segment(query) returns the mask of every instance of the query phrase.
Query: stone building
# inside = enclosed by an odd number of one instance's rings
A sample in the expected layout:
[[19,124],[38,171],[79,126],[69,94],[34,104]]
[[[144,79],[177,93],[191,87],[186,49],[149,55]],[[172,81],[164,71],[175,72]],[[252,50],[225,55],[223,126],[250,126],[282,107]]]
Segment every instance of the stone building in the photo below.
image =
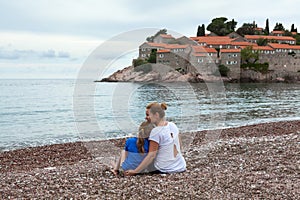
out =
[[189,57],[188,59],[188,57],[190,49],[189,50],[189,45],[179,45],[173,44],[175,45],[167,45],[166,44],[165,49],[159,49],[157,52],[156,58],[156,62],[162,64],[167,65],[171,67],[176,70],[181,71],[179,72],[185,73],[189,70],[187,69]]
[[165,44],[163,43],[156,43],[146,42],[142,44],[139,48],[139,58],[144,59],[145,59],[149,58],[152,51],[155,50],[165,49]]
[[206,75],[215,73],[216,69],[217,71],[217,66],[219,61],[218,58],[218,54],[217,50],[213,48],[209,48],[201,46],[192,46],[192,51],[189,57],[189,61],[188,72],[195,73],[206,74]]
[[280,44],[288,44],[295,45],[296,43],[296,39],[292,37],[288,36],[280,36],[264,35],[245,35],[244,38],[248,41],[252,43],[258,43],[256,42],[260,39],[267,39],[269,41],[276,41]]
[[220,52],[220,64],[221,64],[229,68],[230,72],[229,70],[228,76],[234,79],[239,79],[240,77],[241,56],[241,49],[221,49]]
[[[259,63],[269,63],[269,71],[275,71],[300,72],[300,46],[295,44],[296,40],[292,37],[282,36],[246,35],[244,38],[236,34],[232,34],[229,36],[210,36],[194,37],[188,38],[184,36],[177,39],[174,38],[170,35],[165,35],[161,34],[155,38],[153,43],[147,42],[143,43],[139,48],[139,58],[145,60],[149,58],[152,51],[156,51],[156,62],[170,67],[184,74],[187,73],[213,74],[217,69],[219,65],[224,65],[229,68],[228,78],[239,79],[240,75],[241,57],[241,50],[248,46],[252,46],[253,51],[259,51]],[[276,41],[279,43],[270,43],[266,46],[258,46],[256,43],[259,38],[272,39],[272,41]]]
[[268,62],[269,64],[269,70],[274,71],[298,72],[300,72],[300,46],[298,45],[279,44],[275,43],[269,43],[267,47],[266,45],[264,51],[260,51],[259,58],[259,62],[261,63]]
[[164,44],[172,43],[175,39],[172,35],[166,34],[160,34],[153,39],[153,43],[166,43]]

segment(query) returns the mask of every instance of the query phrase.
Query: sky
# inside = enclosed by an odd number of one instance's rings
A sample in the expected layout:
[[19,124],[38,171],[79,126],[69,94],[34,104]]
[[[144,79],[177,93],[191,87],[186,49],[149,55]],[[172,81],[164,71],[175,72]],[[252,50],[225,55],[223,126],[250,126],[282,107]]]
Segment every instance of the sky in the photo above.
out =
[[[208,25],[212,19],[219,17],[225,17],[229,20],[233,19],[238,22],[237,29],[244,23],[251,23],[255,21],[259,27],[265,27],[265,20],[269,18],[270,29],[274,28],[276,22],[282,23],[287,30],[294,24],[300,30],[300,14],[299,10],[300,0],[253,0],[249,1],[231,0],[212,0],[208,1],[196,0],[177,1],[173,0],[154,0],[150,1],[130,0],[84,0],[21,0],[0,0],[0,79],[24,79],[69,78],[73,79],[77,77],[80,70],[92,52],[112,38],[117,37],[126,32],[147,28],[160,29],[164,28],[189,37],[196,35],[198,25]],[[111,58],[113,64],[105,75],[128,66],[137,55],[138,46],[129,53]],[[149,32],[149,36],[156,34]],[[106,55],[111,52],[107,51]]]

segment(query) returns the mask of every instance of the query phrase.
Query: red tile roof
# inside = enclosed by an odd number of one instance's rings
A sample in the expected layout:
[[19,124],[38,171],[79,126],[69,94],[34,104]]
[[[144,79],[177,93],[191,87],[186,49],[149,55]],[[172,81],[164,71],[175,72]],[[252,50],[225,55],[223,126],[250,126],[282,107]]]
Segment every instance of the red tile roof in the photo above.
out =
[[148,44],[149,46],[156,47],[165,47],[166,44],[162,43],[157,43],[147,42],[143,44]]
[[270,33],[275,34],[284,34],[284,31],[280,31],[276,30],[278,31],[273,31]]
[[252,49],[254,50],[269,51],[274,51],[274,49],[272,47],[268,46],[253,46]]
[[191,37],[191,39],[197,41],[199,43],[206,43],[208,45],[225,45],[230,44],[233,39],[227,36],[202,36],[200,37]]
[[220,52],[223,53],[240,53],[241,51],[241,49],[220,49]]
[[272,43],[268,43],[269,46],[275,49],[287,49],[300,50],[300,45],[294,45],[284,44]]
[[244,37],[247,39],[257,40],[261,38],[266,39],[273,40],[271,39],[276,40],[283,40],[296,41],[296,39],[292,37],[288,36],[274,36],[258,35],[245,35]]
[[184,49],[188,47],[190,45],[186,45],[172,44],[165,44],[165,48],[174,49]]
[[204,48],[204,50],[208,53],[217,53],[217,50],[214,48]]
[[170,50],[168,49],[161,49],[156,52],[158,53],[170,53]]
[[162,48],[171,49],[177,49],[175,48],[179,49],[186,48],[190,45],[181,45],[177,44],[173,44],[157,43],[148,42],[144,43],[149,45],[149,46]]
[[290,49],[296,50],[300,50],[300,45],[290,45]]
[[217,53],[217,50],[214,48],[209,48],[201,46],[192,46],[193,51],[196,53]]
[[174,37],[172,35],[168,34],[160,34],[161,37],[166,38],[173,39]]
[[237,42],[233,41],[235,42],[231,42],[231,45],[238,46],[259,46],[255,43],[253,43],[245,41],[235,41]]

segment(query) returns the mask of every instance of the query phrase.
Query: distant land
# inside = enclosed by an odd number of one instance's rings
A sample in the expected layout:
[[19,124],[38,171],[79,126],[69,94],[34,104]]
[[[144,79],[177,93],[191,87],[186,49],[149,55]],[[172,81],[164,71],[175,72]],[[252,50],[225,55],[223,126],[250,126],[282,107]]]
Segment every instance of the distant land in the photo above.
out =
[[210,34],[205,34],[205,28],[204,24],[198,26],[196,37],[185,37],[175,38],[164,29],[160,30],[156,34],[145,39],[146,41],[139,46],[139,54],[138,58],[132,60],[132,65],[117,71],[108,77],[96,81],[113,82],[198,82],[217,81],[221,80],[227,82],[300,82],[300,36],[293,24],[290,30],[285,29],[281,23],[277,23],[273,30],[269,32],[269,23],[267,18],[265,28],[258,27],[256,23],[244,23],[243,26],[235,30],[236,23],[233,18],[230,22],[224,17],[214,18],[207,28]]

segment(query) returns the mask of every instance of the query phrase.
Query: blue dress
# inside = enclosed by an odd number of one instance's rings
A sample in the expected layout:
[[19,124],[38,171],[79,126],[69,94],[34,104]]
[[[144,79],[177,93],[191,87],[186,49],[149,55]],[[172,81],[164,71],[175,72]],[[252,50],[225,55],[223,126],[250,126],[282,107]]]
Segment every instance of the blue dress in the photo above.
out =
[[137,143],[138,138],[137,137],[133,137],[126,140],[125,147],[125,151],[129,152],[126,158],[122,164],[122,169],[126,171],[127,170],[132,170],[136,169],[146,156],[149,150],[149,143],[148,138],[146,139],[144,139],[144,147],[145,153],[143,154],[138,152]]

